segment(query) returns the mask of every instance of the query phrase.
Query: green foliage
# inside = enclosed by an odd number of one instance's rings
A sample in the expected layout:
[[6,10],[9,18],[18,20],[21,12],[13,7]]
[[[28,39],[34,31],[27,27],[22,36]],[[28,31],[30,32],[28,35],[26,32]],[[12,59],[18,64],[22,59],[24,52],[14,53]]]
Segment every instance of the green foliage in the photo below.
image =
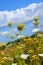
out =
[[4,50],[6,47],[7,46],[4,45],[0,46],[0,50]]

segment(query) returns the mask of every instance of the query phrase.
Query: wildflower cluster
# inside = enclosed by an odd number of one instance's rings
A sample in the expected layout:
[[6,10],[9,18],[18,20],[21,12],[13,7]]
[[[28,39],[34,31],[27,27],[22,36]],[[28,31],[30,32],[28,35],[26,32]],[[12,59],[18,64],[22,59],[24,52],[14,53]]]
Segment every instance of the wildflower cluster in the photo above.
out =
[[[35,32],[35,36],[33,37],[31,36],[30,37],[24,36],[21,37],[21,31],[24,30],[24,24],[21,23],[17,25],[17,29],[18,29],[18,31],[20,31],[20,39],[19,39],[20,41],[17,40],[17,41],[15,41],[8,44],[4,44],[4,46],[6,46],[5,49],[3,49],[3,45],[0,44],[0,47],[2,50],[0,50],[0,65],[41,65],[42,62],[43,62],[43,34],[42,33],[39,33],[39,31],[40,29],[38,27],[39,22],[38,22],[38,18],[37,17],[34,18],[34,22],[33,23],[36,28],[32,30],[32,32]],[[13,34],[10,34],[10,37],[11,39],[14,39],[14,33]],[[12,22],[8,22],[8,25],[10,27],[12,26]],[[19,33],[17,31],[16,36],[19,36]],[[36,35],[36,33],[38,34]],[[42,60],[41,60],[42,59]],[[40,61],[41,60],[41,61]]]

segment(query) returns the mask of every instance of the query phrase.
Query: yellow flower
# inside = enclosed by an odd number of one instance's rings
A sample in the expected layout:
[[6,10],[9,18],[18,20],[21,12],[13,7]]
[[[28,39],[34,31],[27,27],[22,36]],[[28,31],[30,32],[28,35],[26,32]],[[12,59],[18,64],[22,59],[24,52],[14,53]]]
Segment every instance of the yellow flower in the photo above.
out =
[[5,63],[4,59],[3,61],[2,59],[1,63]]
[[5,62],[4,58],[0,58],[0,62],[1,64],[4,63],[5,63]]
[[38,34],[37,37],[39,38],[43,37],[43,34]]
[[17,29],[20,31],[24,29],[24,24],[22,23],[18,24],[17,25]]
[[31,61],[39,59],[38,58],[38,56],[36,55],[32,55],[31,60]]
[[33,38],[34,43],[38,43],[38,38]]
[[23,39],[23,40],[25,43],[27,39]]
[[10,37],[12,39],[14,39],[14,34],[11,34]]
[[36,22],[38,19],[38,17],[35,16],[34,19]]
[[35,41],[39,38],[33,38],[34,42]]
[[30,50],[28,51],[30,54],[34,53],[34,50]]
[[9,28],[10,27],[12,26],[12,22],[10,20],[8,23]]
[[34,58],[38,55],[33,55],[32,58]]
[[32,38],[29,38],[30,41],[32,41]]
[[34,25],[38,25],[39,22],[37,21],[38,22],[34,21],[33,23]]

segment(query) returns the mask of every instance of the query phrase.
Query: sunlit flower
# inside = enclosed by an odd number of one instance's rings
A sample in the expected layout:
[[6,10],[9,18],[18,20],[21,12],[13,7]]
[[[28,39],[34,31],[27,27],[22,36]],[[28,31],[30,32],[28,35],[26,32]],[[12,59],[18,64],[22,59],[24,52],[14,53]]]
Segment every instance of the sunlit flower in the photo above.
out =
[[8,35],[8,31],[6,31],[1,34],[4,36]]
[[33,60],[37,60],[39,57],[36,55],[32,55],[31,60],[30,59],[31,63]]
[[33,25],[37,26],[39,24],[38,20],[37,22],[35,21],[34,20]]
[[5,62],[3,58],[0,58],[0,64],[2,65],[2,63],[6,63]]
[[12,39],[14,39],[14,34],[11,34],[10,37]]
[[1,54],[4,55],[6,53],[2,52]]
[[18,24],[17,25],[17,29],[20,31],[24,29],[24,24],[22,23]]
[[20,57],[24,59],[28,59],[27,58],[29,55],[26,54],[22,54]]
[[9,28],[10,27],[12,26],[12,22],[10,20],[8,23]]
[[28,39],[23,39],[24,42],[28,41],[26,40]]
[[41,30],[38,28],[36,28],[31,31],[33,32],[39,32]]
[[19,35],[18,38],[22,38],[26,36],[23,35]]
[[38,19],[37,15],[36,17],[35,15],[34,20],[37,21]]
[[43,54],[38,54],[38,55],[43,57]]
[[9,57],[5,57],[2,59],[9,60],[13,60],[13,58]]
[[30,50],[28,51],[30,54],[34,53],[34,50]]
[[27,65],[26,63],[25,65]]
[[21,31],[24,30],[24,24],[23,23],[19,23],[18,25],[17,23],[17,28],[20,32],[20,43],[21,41]]
[[0,43],[0,48],[2,46],[6,46],[6,43],[4,41],[1,45]]
[[38,57],[37,56],[37,55],[33,55],[32,58]]
[[17,65],[17,63],[12,63],[12,65]]
[[10,59],[10,57],[4,57],[4,59]]
[[43,37],[43,34],[40,34],[40,33],[36,36],[40,38],[41,37]]

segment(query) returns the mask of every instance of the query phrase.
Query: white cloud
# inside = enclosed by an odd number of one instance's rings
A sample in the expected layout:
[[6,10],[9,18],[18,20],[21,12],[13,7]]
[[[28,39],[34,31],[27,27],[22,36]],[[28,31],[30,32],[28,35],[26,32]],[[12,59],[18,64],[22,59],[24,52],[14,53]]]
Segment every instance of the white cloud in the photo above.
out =
[[25,8],[28,9],[34,9],[38,6],[36,5],[38,4],[34,3],[32,4],[31,4],[27,7]]
[[38,16],[40,19],[41,22],[43,19],[43,2],[41,3],[35,3],[31,4],[24,8],[13,10],[15,11],[0,11],[0,26],[4,26],[8,24],[6,23],[11,20],[14,24],[21,22],[26,22],[32,20],[34,16]]

